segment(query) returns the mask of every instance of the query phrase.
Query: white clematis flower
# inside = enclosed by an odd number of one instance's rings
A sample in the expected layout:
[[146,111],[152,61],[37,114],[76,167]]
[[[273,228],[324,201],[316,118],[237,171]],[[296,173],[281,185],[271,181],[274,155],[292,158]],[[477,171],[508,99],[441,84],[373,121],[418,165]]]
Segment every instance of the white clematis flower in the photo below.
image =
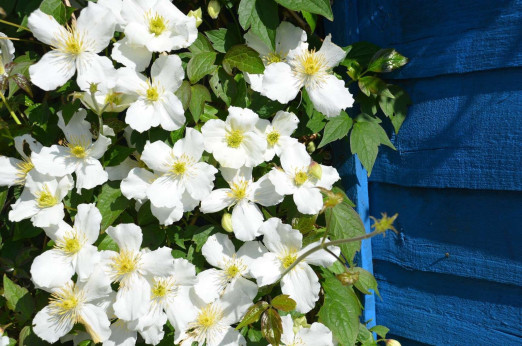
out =
[[74,273],[77,273],[79,280],[86,280],[93,271],[100,259],[100,257],[96,247],[92,245],[98,238],[102,218],[101,214],[94,204],[80,204],[77,208],[78,211],[75,217],[73,227],[62,221],[56,225],[45,229],[46,234],[55,242],[54,249],[45,252],[34,259],[31,268],[31,273],[32,279],[37,287],[54,287],[63,285],[70,279]]
[[197,38],[196,19],[184,14],[168,0],[153,0],[149,1],[129,0],[124,0],[121,12],[121,17],[126,23],[124,30],[125,38],[114,45],[112,56],[115,60],[138,71],[142,71],[148,66],[153,52],[167,52],[189,47]]
[[47,227],[58,224],[65,216],[62,200],[72,188],[74,184],[73,178],[69,175],[59,178],[41,174],[34,170],[26,175],[25,187],[19,199],[12,205],[12,209],[9,213],[9,220],[15,222],[30,218],[34,226],[39,227]]
[[251,277],[249,271],[250,264],[257,258],[264,254],[268,250],[258,241],[245,242],[236,253],[233,243],[229,239],[227,235],[219,233],[209,237],[202,249],[202,253],[208,263],[220,269],[208,269],[198,274],[198,282],[194,287],[196,294],[206,302],[210,303],[229,291],[239,294],[246,295],[249,299],[253,300],[258,292],[258,288],[256,284],[249,280]]
[[8,336],[6,335],[0,335],[0,346],[8,346],[10,344],[10,340]]
[[114,33],[115,24],[111,13],[106,8],[91,2],[80,14],[74,26],[70,27],[63,27],[51,16],[38,9],[31,14],[28,19],[28,27],[38,40],[53,47],[53,49],[44,55],[40,61],[30,66],[29,71],[32,83],[45,90],[53,90],[64,84],[78,71],[77,82],[82,91],[89,87],[89,80],[92,76],[103,75],[107,69],[112,68],[112,62],[107,58],[97,54],[107,47]]
[[[320,284],[316,274],[308,264],[330,267],[337,259],[325,250],[320,250],[310,255],[300,262],[289,272],[285,276],[281,277],[282,273],[294,263],[300,255],[321,243],[321,240],[302,248],[302,234],[289,225],[283,224],[279,218],[270,218],[261,227],[261,232],[264,236],[263,243],[269,251],[252,263],[251,268],[251,275],[255,278],[260,287],[272,284],[281,278],[281,288],[283,294],[287,294],[297,303],[296,310],[302,313],[307,313],[312,309],[319,298]],[[334,245],[327,248],[336,255],[340,255],[340,249]]]
[[282,195],[292,195],[298,210],[304,214],[318,214],[323,206],[323,197],[320,188],[331,190],[334,183],[341,178],[335,168],[314,163],[303,144],[298,143],[283,150],[281,157],[281,161],[282,169],[275,168],[268,174],[270,181],[274,184],[276,192]]
[[259,119],[258,115],[249,109],[234,107],[229,107],[229,115],[225,121],[217,119],[211,119],[204,124],[201,130],[204,137],[204,145],[207,152],[212,153],[215,159],[224,167],[239,168],[243,166],[252,167],[256,166],[264,161],[264,156],[267,146],[266,140],[259,134],[255,127]]
[[310,50],[305,42],[289,53],[285,62],[276,62],[266,67],[262,83],[262,95],[285,104],[294,99],[302,87],[304,87],[316,109],[328,117],[338,116],[342,110],[353,105],[354,99],[346,87],[344,81],[337,78],[331,71],[336,66],[346,57],[346,51],[331,42],[331,35],[327,35],[319,51]]
[[56,145],[42,148],[39,153],[33,153],[32,160],[36,170],[43,174],[47,174],[59,177],[69,174],[76,173],[76,184],[77,192],[81,194],[81,189],[91,189],[106,182],[108,178],[108,176],[98,159],[102,157],[110,144],[112,140],[100,134],[98,138],[93,144],[90,129],[90,125],[85,119],[87,112],[83,109],[78,109],[66,126],[61,112],[58,112],[59,121],[58,125],[65,135],[66,145]]
[[200,210],[204,213],[213,213],[228,207],[233,207],[232,216],[232,227],[235,235],[239,240],[246,241],[252,240],[259,235],[259,228],[263,222],[263,215],[256,203],[265,206],[270,206],[275,205],[281,202],[283,197],[276,192],[274,186],[268,178],[267,174],[254,183],[252,176],[252,168],[244,167],[236,169],[222,167],[221,171],[224,178],[228,183],[231,188],[222,188],[212,191],[210,195],[202,201]]
[[291,316],[289,315],[281,316],[283,331],[281,335],[281,342],[286,346],[334,346],[332,332],[324,325],[322,323],[316,322],[309,327],[295,326]]
[[297,139],[291,137],[291,134],[298,128],[299,120],[294,113],[282,111],[278,111],[274,117],[271,124],[269,120],[261,119],[259,120],[256,126],[266,139],[267,143],[267,149],[264,156],[264,161],[271,161],[275,155],[280,156],[284,148],[286,148],[298,142]]
[[110,332],[110,323],[106,311],[102,306],[107,304],[103,302],[109,300],[112,292],[109,279],[100,270],[96,270],[87,281],[80,281],[75,284],[71,281],[67,282],[62,286],[45,289],[51,293],[49,304],[36,314],[33,321],[33,330],[37,336],[50,343],[54,343],[60,338],[70,332],[76,323],[81,323],[89,334],[95,343],[102,342],[108,339]]
[[6,65],[13,61],[14,57],[15,49],[13,44],[11,40],[7,39],[7,37],[4,33],[0,32],[0,76],[5,75],[7,75],[5,68]]
[[[147,314],[137,320],[128,323],[129,328],[138,330],[147,343],[155,345],[161,341],[163,337],[163,326],[168,319],[175,330],[175,340],[179,337],[182,331],[186,329],[188,324],[196,317],[197,311],[191,302],[190,291],[196,280],[196,267],[186,260],[178,258],[174,260],[174,270],[169,277],[156,277],[152,279],[150,292],[151,298]],[[178,312],[183,310],[183,314]]]
[[[214,186],[213,182],[218,169],[200,160],[203,153],[203,134],[191,128],[187,128],[185,138],[177,141],[172,148],[163,142],[157,141],[153,143],[147,142],[143,151],[141,158],[158,176],[147,190],[147,196],[154,206],[171,208],[175,207],[180,203],[192,206],[208,196]],[[185,198],[189,203],[184,202]]]
[[[242,335],[230,325],[238,322],[245,314],[252,302],[247,296],[230,291],[217,300],[211,303],[207,303],[196,297],[192,297],[192,304],[196,307],[197,311],[196,315],[187,326],[178,339],[175,339],[175,344],[180,343],[181,346],[190,346],[194,341],[201,345],[205,344],[208,346],[246,346],[246,341]],[[178,314],[184,315],[186,311],[180,310]]]
[[129,329],[128,325],[125,321],[118,319],[109,327],[111,332],[110,336],[107,340],[103,342],[103,346],[134,346],[137,341],[137,331]]
[[[247,45],[258,52],[265,66],[279,62],[285,62],[290,51],[296,48],[307,41],[307,35],[305,31],[300,28],[295,26],[289,22],[283,21],[276,30],[275,44],[276,44],[275,50],[271,47],[269,47],[256,35],[250,29],[244,36]],[[252,90],[262,93],[263,87],[263,74],[251,74],[245,73],[245,80],[250,83]]]
[[119,245],[119,253],[107,250],[102,253],[102,262],[106,272],[113,282],[119,282],[120,287],[113,307],[115,315],[119,318],[126,321],[136,320],[146,314],[150,301],[150,286],[149,282],[154,276],[168,277],[174,269],[174,264],[170,247],[161,247],[154,251],[140,250],[143,236],[140,227],[134,224],[121,224],[115,227],[108,227],[107,234]]
[[27,135],[18,136],[14,138],[14,142],[15,148],[22,158],[22,160],[17,159],[0,155],[0,186],[24,185],[27,174],[33,170],[34,166],[30,157],[24,151],[24,145],[27,144],[31,152],[39,152],[42,147],[42,145],[31,136],[26,134]]
[[143,132],[148,130],[152,127],[161,126],[164,130],[171,131],[179,129],[185,123],[185,117],[183,107],[180,100],[174,93],[180,86],[184,77],[184,71],[182,67],[181,60],[177,55],[171,55],[165,56],[161,55],[153,64],[151,68],[151,79],[147,79],[144,75],[140,74],[129,68],[124,68],[119,72],[118,91],[122,92],[129,95],[135,96],[137,99],[127,110],[125,121],[133,129],[139,132]]

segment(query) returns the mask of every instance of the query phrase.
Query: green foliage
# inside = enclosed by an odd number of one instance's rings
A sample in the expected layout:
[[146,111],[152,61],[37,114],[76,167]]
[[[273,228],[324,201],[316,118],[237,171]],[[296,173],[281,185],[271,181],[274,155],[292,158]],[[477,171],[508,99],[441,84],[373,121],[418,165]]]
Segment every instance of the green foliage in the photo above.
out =
[[330,0],[276,0],[276,2],[285,7],[291,10],[298,11],[306,11],[312,13],[318,14],[323,16],[331,21],[333,20],[333,15],[332,10],[330,4]]
[[320,148],[336,140],[342,139],[348,135],[348,133],[352,127],[353,121],[344,110],[339,116],[333,118],[327,122],[323,132],[323,136],[318,148]]
[[263,73],[264,69],[264,65],[259,55],[256,51],[249,47],[245,45],[236,45],[231,48],[227,52],[224,57],[223,62],[223,68],[227,73],[232,74],[232,69],[236,68],[242,72],[257,74]]
[[279,25],[277,4],[272,0],[241,0],[238,9],[239,22],[244,30],[250,29],[256,35],[265,43],[267,47],[271,47],[275,50],[275,39],[277,26]]

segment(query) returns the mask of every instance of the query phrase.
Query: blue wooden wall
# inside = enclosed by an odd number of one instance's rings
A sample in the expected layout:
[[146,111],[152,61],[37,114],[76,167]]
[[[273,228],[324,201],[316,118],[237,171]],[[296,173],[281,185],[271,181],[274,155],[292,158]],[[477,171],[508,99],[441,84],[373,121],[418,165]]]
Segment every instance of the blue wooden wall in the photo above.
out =
[[[368,184],[368,199],[362,199],[370,215],[400,213],[397,224],[400,234],[372,240],[373,269],[383,298],[376,301],[376,322],[390,327],[392,336],[406,345],[522,345],[522,45],[522,1],[510,0],[438,0],[334,0],[335,22],[326,26],[339,44],[347,44],[357,41],[369,41],[384,47],[393,47],[411,59],[402,71],[389,75],[390,80],[404,87],[409,93],[414,103],[399,134],[392,139],[398,151],[382,149]],[[349,162],[340,167],[344,175],[350,175],[348,166],[357,167]]]

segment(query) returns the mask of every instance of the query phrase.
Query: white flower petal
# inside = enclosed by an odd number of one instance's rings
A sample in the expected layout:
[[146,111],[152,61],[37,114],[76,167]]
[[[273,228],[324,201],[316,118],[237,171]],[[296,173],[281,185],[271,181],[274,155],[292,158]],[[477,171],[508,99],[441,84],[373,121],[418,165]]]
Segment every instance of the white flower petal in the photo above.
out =
[[281,135],[289,136],[297,129],[299,122],[298,118],[293,112],[278,111],[272,120],[272,124],[273,128],[277,130]]
[[175,206],[171,208],[167,207],[157,207],[151,204],[151,211],[153,215],[157,218],[160,224],[168,226],[178,221],[182,218],[184,210],[182,205],[180,203]]
[[243,244],[238,250],[236,254],[239,259],[245,264],[248,268],[252,262],[256,259],[260,257],[268,251],[259,241],[248,241]]
[[42,209],[30,219],[35,227],[48,227],[52,225],[58,224],[65,216],[63,203],[59,203],[51,207]]
[[220,297],[223,292],[225,288],[227,283],[226,278],[226,274],[222,270],[212,269],[207,269],[198,274],[198,280],[194,287],[195,292],[201,299],[207,303],[210,303]]
[[54,176],[62,176],[73,173],[80,161],[76,158],[70,156],[69,149],[63,146],[54,145],[50,147],[43,147],[39,153],[32,153],[31,159],[37,171],[43,174],[48,174]]
[[102,135],[99,135],[98,139],[95,141],[91,147],[89,152],[89,156],[95,159],[99,159],[104,155],[108,148],[111,144],[111,139],[106,137]]
[[280,277],[284,269],[281,264],[280,260],[275,253],[267,252],[261,257],[257,259],[251,264],[250,269],[250,273],[253,278],[255,278],[259,287],[269,285],[277,281]]
[[76,264],[76,271],[78,275],[79,280],[87,280],[93,271],[99,263],[101,259],[100,255],[95,246],[89,245],[84,245],[82,249],[77,253]]
[[76,285],[79,288],[84,292],[84,297],[87,302],[90,302],[99,306],[103,306],[99,300],[109,300],[112,304],[112,299],[111,295],[113,292],[111,286],[111,281],[101,266],[96,266],[87,281],[78,281]]
[[181,59],[176,55],[160,55],[153,64],[151,68],[151,76],[154,81],[158,81],[167,91],[174,92],[179,88],[184,78],[184,71],[182,65]]
[[277,218],[271,218],[264,222],[259,231],[264,235],[263,242],[269,251],[273,252],[280,255],[288,254],[289,250],[296,251],[300,250],[302,246],[302,235],[299,231],[294,229],[289,224],[283,224],[281,220]]
[[92,339],[95,343],[102,342],[108,339],[111,333],[110,326],[110,322],[104,310],[100,307],[90,304],[85,304],[80,311],[80,316],[83,324],[90,335]]
[[334,345],[332,332],[324,325],[321,323],[316,322],[311,324],[311,328],[303,328],[299,330],[297,335],[304,343],[304,345],[323,346],[332,346]]
[[281,203],[283,199],[283,196],[277,193],[274,185],[269,178],[268,175],[265,175],[259,179],[255,184],[254,197],[254,201],[259,204],[265,206],[272,206]]
[[186,285],[191,286],[195,283],[196,279],[196,269],[194,265],[185,259],[179,258],[174,258],[174,272],[173,276],[177,284],[182,285]]
[[41,310],[37,313],[33,320],[33,330],[36,335],[42,339],[50,343],[53,343],[59,340],[59,338],[65,335],[71,331],[74,325],[74,323],[69,319],[64,319],[63,321],[57,316],[53,314],[50,307],[46,306]]
[[324,40],[320,49],[318,53],[323,55],[326,61],[328,69],[330,69],[338,65],[345,58],[347,54],[345,50],[331,42],[331,34],[329,34]]
[[252,30],[249,30],[244,36],[247,45],[258,52],[260,56],[265,56],[269,55],[272,51],[271,47],[268,47],[257,35],[252,32]]
[[224,262],[230,259],[234,255],[235,251],[234,245],[227,235],[221,233],[217,233],[209,237],[203,246],[201,251],[207,262],[211,265],[220,269],[224,269]]
[[163,102],[156,102],[154,105],[155,114],[159,119],[161,126],[164,130],[171,131],[176,130],[180,128],[184,125],[186,119],[184,114],[184,110],[181,102],[178,97],[174,94],[170,92],[166,92],[163,96]]
[[11,186],[17,184],[20,178],[19,175],[18,165],[22,163],[23,161],[10,157],[0,156],[0,186]]
[[246,167],[253,167],[258,165],[264,161],[264,154],[266,150],[267,146],[267,142],[265,138],[254,132],[244,133],[244,138],[241,145],[244,149],[246,157],[244,159]]
[[147,102],[143,100],[138,100],[131,105],[127,110],[125,121],[131,128],[141,133],[148,130],[152,127],[156,127],[159,126],[160,122],[157,116],[155,116],[155,108],[153,103]]
[[77,30],[83,34],[87,43],[91,52],[98,53],[108,46],[113,36],[115,28],[115,22],[112,18],[114,15],[103,6],[90,2],[88,6],[81,11],[76,23]]
[[155,180],[147,190],[147,196],[155,207],[164,208],[173,208],[180,205],[180,198],[184,190],[184,186],[182,185],[180,180],[173,177],[169,175],[165,175]]
[[306,313],[313,309],[319,297],[320,285],[317,276],[308,264],[300,264],[299,266],[292,270],[281,279],[281,289],[283,294],[287,294],[297,302],[296,310],[302,313]]
[[29,158],[24,151],[24,146],[28,144],[30,152],[39,152],[43,146],[29,134],[25,134],[25,135],[15,137],[14,140],[14,144],[15,148],[18,152],[24,159],[28,159]]
[[121,63],[125,66],[134,69],[139,72],[144,71],[148,66],[152,57],[152,53],[145,46],[137,45],[132,45],[129,43],[127,38],[124,38],[119,41],[113,44],[113,48],[111,56],[114,60]]
[[234,208],[232,212],[232,225],[235,236],[240,240],[247,241],[255,239],[260,233],[259,229],[263,223],[263,215],[260,209],[253,203],[252,203],[242,199]]
[[341,111],[352,106],[354,102],[353,96],[345,86],[345,82],[332,75],[327,75],[323,82],[317,86],[312,88],[308,87],[306,89],[311,100],[315,108],[326,116],[329,117],[334,117],[339,115]]
[[13,222],[17,222],[31,217],[38,213],[40,210],[37,205],[36,201],[32,198],[32,194],[27,190],[24,189],[22,195],[19,200],[15,203],[11,205],[12,210],[8,213],[9,220]]
[[49,288],[60,287],[62,286],[70,280],[74,273],[74,269],[72,264],[72,260],[60,251],[52,249],[43,253],[35,258],[31,266],[31,276],[33,281],[37,287]]
[[334,183],[341,179],[338,172],[334,167],[321,165],[322,170],[322,174],[321,179],[317,182],[316,186],[322,187],[326,189],[331,190]]
[[189,323],[195,319],[197,315],[197,309],[190,296],[190,292],[193,291],[192,288],[180,286],[178,290],[177,294],[172,303],[167,306],[165,310],[166,313],[170,322],[175,329],[174,339],[178,340],[182,332],[185,331]]
[[142,253],[141,260],[141,270],[148,275],[158,276],[162,276],[164,277],[172,275],[174,268],[174,263],[172,255],[171,256],[172,249],[168,247],[162,247],[153,251]]
[[147,164],[147,166],[157,172],[168,172],[171,168],[168,164],[169,159],[172,157],[173,152],[172,148],[165,143],[161,141],[156,141],[152,143],[147,141],[144,148],[142,155],[140,159]]
[[86,147],[90,146],[92,142],[92,135],[90,131],[91,126],[89,122],[84,119],[87,117],[87,110],[80,108],[72,117],[66,125],[63,118],[62,111],[57,112],[58,118],[58,127],[62,130],[66,137],[67,141],[72,143],[79,142]]
[[103,168],[103,167],[99,161],[91,158],[86,160],[80,165],[77,168],[75,172],[76,174],[76,184],[77,192],[80,194],[81,189],[91,189],[104,183],[108,180],[108,174]]
[[263,80],[263,88],[262,95],[279,102],[285,104],[295,99],[302,85],[300,83],[295,77],[291,67],[285,63],[273,63],[265,68]]
[[251,89],[257,92],[261,93],[263,89],[263,74],[250,74],[245,72],[244,75],[245,81],[250,84]]
[[233,204],[235,200],[230,196],[231,190],[223,188],[224,189],[218,189],[211,192],[206,198],[202,200],[200,210],[204,213],[213,213],[221,210]]
[[122,320],[129,321],[138,319],[147,313],[150,302],[150,284],[142,277],[138,276],[134,276],[125,287],[118,290],[116,301],[113,305],[115,315]]
[[295,26],[289,22],[283,21],[278,27],[276,31],[276,52],[284,56],[285,56],[292,50],[296,49],[302,42],[306,42],[307,38],[306,32],[300,28]]
[[176,157],[180,157],[185,154],[192,158],[196,162],[200,160],[204,150],[204,138],[202,134],[198,131],[192,128],[187,128],[186,130],[185,137],[175,143],[173,148],[173,152]]
[[281,317],[283,332],[281,335],[281,341],[286,345],[294,343],[294,339],[295,335],[293,329],[293,320],[291,316],[292,315],[284,315],[286,316],[281,316]]
[[46,53],[37,63],[30,66],[29,71],[31,82],[40,88],[47,91],[56,89],[58,87],[64,84],[71,78],[72,78],[76,71],[75,60],[69,56],[57,50],[53,50]]
[[204,143],[205,151],[212,153],[216,150],[218,145],[222,146],[224,142],[224,138],[226,134],[226,129],[225,131],[226,126],[225,122],[219,119],[210,119],[202,126],[201,131],[203,135],[204,139]]
[[292,194],[296,191],[296,187],[293,180],[290,175],[281,170],[277,168],[273,168],[268,174],[268,177],[274,186],[277,193],[281,195],[285,195]]
[[258,292],[258,288],[257,284],[245,278],[240,276],[233,280],[226,286],[225,291],[229,291],[235,294],[247,296],[251,301],[255,298]]
[[154,174],[147,170],[143,168],[135,168],[130,171],[128,176],[121,181],[120,188],[122,193],[126,198],[131,199],[142,200],[147,198],[146,192],[150,184],[155,178]]
[[207,345],[210,346],[246,346],[247,344],[245,338],[238,331],[231,327],[228,327],[222,339],[218,340],[220,341],[215,343],[209,342],[207,339]]
[[53,16],[43,13],[39,8],[31,13],[28,19],[27,25],[34,37],[40,41],[49,45],[53,45],[56,44],[58,38],[63,36],[66,32],[65,28],[58,23]]
[[137,332],[128,329],[125,324],[122,320],[118,320],[112,324],[110,328],[111,332],[109,339],[104,342],[102,346],[135,346],[137,339]]
[[205,198],[210,194],[212,189],[214,186],[215,174],[219,171],[213,166],[203,162],[199,162],[194,165],[194,170],[191,175],[186,176],[185,181],[185,187],[191,197],[197,200],[201,200]]
[[114,166],[105,167],[105,171],[107,172],[109,181],[115,181],[122,180],[129,176],[132,169],[139,167],[138,162],[134,160],[129,157],[128,156],[125,160],[118,165]]
[[311,215],[318,214],[323,206],[323,198],[322,194],[318,188],[301,186],[297,189],[293,195],[293,199],[300,213]]
[[120,250],[124,250],[134,252],[139,252],[143,237],[141,227],[131,223],[126,224],[120,224],[114,227],[107,228],[107,233],[117,244]]
[[312,160],[309,154],[308,154],[304,145],[300,143],[298,143],[290,147],[284,149],[281,155],[281,164],[286,173],[291,174],[295,173],[295,171],[303,169],[307,170]]

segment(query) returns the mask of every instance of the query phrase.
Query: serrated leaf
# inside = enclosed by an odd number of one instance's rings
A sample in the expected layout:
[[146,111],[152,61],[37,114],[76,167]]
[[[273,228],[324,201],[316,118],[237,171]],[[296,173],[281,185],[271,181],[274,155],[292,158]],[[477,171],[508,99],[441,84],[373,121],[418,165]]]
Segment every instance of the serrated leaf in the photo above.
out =
[[4,292],[3,295],[7,302],[7,307],[11,310],[18,313],[17,318],[20,324],[23,325],[31,316],[33,312],[34,308],[34,304],[33,299],[31,295],[27,289],[18,285],[9,279],[5,273],[3,279],[3,288]]
[[385,48],[387,49],[382,49],[376,52],[369,63],[368,70],[374,72],[379,72],[384,73],[391,72],[403,66],[408,63],[408,59],[400,54],[395,49],[389,48]]
[[187,75],[191,83],[194,84],[200,80],[207,75],[212,73],[218,68],[214,64],[217,54],[216,52],[202,52],[204,53],[195,54],[190,60],[187,66]]
[[388,85],[388,88],[395,98],[389,98],[382,95],[378,97],[378,102],[381,109],[385,115],[389,117],[394,127],[395,133],[399,133],[398,132],[407,115],[408,106],[412,104],[412,102],[409,96],[406,91],[399,87],[395,85]]
[[231,48],[225,55],[223,62],[223,67],[227,73],[232,74],[232,69],[235,68],[239,69],[240,71],[255,74],[260,74],[264,72],[264,65],[260,57],[258,52],[249,47],[245,45],[236,45]]
[[[336,207],[326,209],[325,214],[327,229],[329,237],[333,240],[352,238],[364,235],[366,233],[363,222],[355,210],[349,206],[347,202],[342,203],[335,206]],[[350,242],[339,245],[340,248],[345,257],[351,261],[354,257],[356,252],[360,250],[361,242],[357,241],[358,242]]]
[[393,94],[388,90],[387,85],[383,80],[377,77],[373,76],[365,76],[358,79],[358,84],[360,89],[365,95],[370,96],[370,94],[377,94],[393,98]]
[[372,122],[358,122],[353,126],[350,138],[350,145],[352,154],[356,154],[368,173],[368,177],[370,175],[378,153],[378,149],[379,145],[383,144],[393,149],[395,149],[384,130],[379,124]]
[[352,127],[353,121],[345,111],[342,111],[340,115],[329,120],[324,129],[323,136],[318,148],[320,148],[336,140],[344,138],[348,133]]
[[290,298],[289,295],[281,294],[272,299],[271,304],[274,307],[280,310],[282,310],[286,312],[290,312],[296,308],[296,301]]
[[280,316],[275,309],[270,308],[264,312],[261,318],[261,330],[266,340],[271,344],[276,346],[280,345],[281,336],[282,332],[282,321]]
[[276,0],[276,2],[285,7],[291,10],[298,11],[306,11],[324,16],[326,18],[331,21],[333,21],[333,15],[332,10],[330,4],[330,0]]
[[204,110],[205,102],[211,101],[211,97],[210,93],[206,87],[200,84],[196,84],[191,87],[191,97],[189,105],[189,108],[195,122],[198,123],[200,116]]
[[356,273],[358,276],[358,280],[353,284],[358,290],[367,295],[373,294],[368,290],[374,290],[376,294],[380,296],[378,289],[377,281],[371,273],[362,268],[358,267],[354,267],[349,270],[350,273]]
[[386,338],[386,334],[388,333],[390,329],[384,326],[380,325],[377,325],[371,328],[370,329],[371,332],[375,332],[378,336],[382,338]]
[[239,21],[243,29],[248,31],[249,27],[255,35],[259,37],[265,45],[275,50],[275,45],[276,29],[279,24],[278,7],[276,3],[272,0],[241,0],[238,9]]
[[210,235],[211,235],[217,231],[214,225],[206,225],[199,228],[195,231],[193,235],[192,240],[196,246],[196,252],[200,252],[202,247],[205,243]]
[[220,53],[224,53],[233,46],[241,43],[241,38],[238,34],[236,30],[233,29],[219,28],[220,29],[207,31],[205,34],[212,43],[213,48]]
[[190,82],[186,81],[183,81],[181,85],[175,93],[175,94],[180,100],[182,104],[185,111],[188,109],[190,103],[191,95],[191,87]]
[[324,324],[330,329],[337,340],[343,345],[355,345],[359,329],[359,318],[361,311],[357,297],[351,288],[343,286],[336,278],[327,278],[324,282],[322,286],[325,292],[325,296],[324,303],[319,312],[319,321]]
[[243,318],[239,324],[236,328],[236,330],[238,330],[249,325],[254,323],[258,321],[265,310],[269,308],[270,304],[264,301],[260,301],[255,304],[249,307]]
[[205,37],[202,33],[198,33],[198,37],[197,38],[188,49],[191,52],[195,55],[201,53],[214,52],[213,46],[210,42],[207,37]]
[[123,196],[121,191],[119,187],[120,183],[119,181],[109,181],[102,186],[102,190],[98,196],[97,202],[97,206],[102,216],[101,231],[103,231],[113,223],[127,207],[129,205],[129,201]]
[[67,13],[66,8],[64,4],[61,0],[43,0],[40,6],[40,10],[45,13],[54,17],[58,23],[62,25],[67,22]]

